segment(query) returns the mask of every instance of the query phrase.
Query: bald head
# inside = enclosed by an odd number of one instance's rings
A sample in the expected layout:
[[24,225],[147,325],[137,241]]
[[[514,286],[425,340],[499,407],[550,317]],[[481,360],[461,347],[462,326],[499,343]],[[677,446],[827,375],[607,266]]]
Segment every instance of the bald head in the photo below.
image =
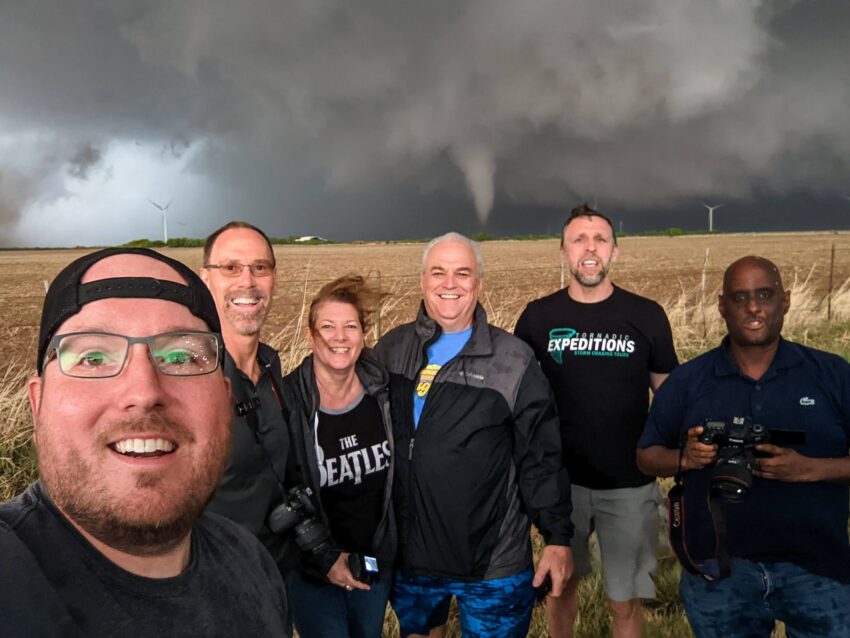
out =
[[780,292],[784,291],[781,275],[777,266],[771,261],[765,258],[757,256],[746,256],[737,260],[727,267],[724,273],[723,284],[723,294],[726,295],[731,289],[732,284],[739,272],[754,269],[758,269],[766,273],[773,283],[773,287]]
[[726,322],[731,347],[737,352],[742,353],[751,348],[775,347],[780,338],[784,317],[790,306],[790,293],[784,290],[780,273],[776,265],[768,259],[755,256],[746,256],[732,263],[724,272],[723,291],[719,298],[719,312]]

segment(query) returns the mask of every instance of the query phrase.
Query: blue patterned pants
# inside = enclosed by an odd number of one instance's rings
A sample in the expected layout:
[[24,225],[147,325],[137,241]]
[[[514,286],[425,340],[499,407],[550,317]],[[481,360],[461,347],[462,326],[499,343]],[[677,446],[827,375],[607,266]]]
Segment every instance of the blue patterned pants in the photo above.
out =
[[521,572],[504,578],[481,580],[471,582],[431,576],[409,576],[397,572],[395,587],[391,602],[399,621],[402,638],[412,634],[427,634],[433,628],[444,624],[447,620],[452,595],[457,598],[462,634],[466,638],[524,638],[528,632],[534,600],[533,569],[529,568]]

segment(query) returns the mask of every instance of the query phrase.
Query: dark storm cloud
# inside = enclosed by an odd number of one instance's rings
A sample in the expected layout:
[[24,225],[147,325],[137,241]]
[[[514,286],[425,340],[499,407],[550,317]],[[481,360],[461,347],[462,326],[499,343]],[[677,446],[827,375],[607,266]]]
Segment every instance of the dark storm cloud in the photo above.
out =
[[97,165],[102,156],[101,151],[90,144],[83,144],[77,151],[68,161],[68,172],[70,176],[79,179],[86,179],[91,169]]
[[37,1],[29,3],[3,1],[0,8],[0,153],[0,226],[10,226],[27,206],[51,201],[66,195],[62,176],[85,180],[99,162],[104,148],[116,141],[137,139],[160,140],[166,145],[176,132],[194,134],[193,117],[201,108],[192,102],[192,91],[187,91],[181,77],[142,65],[135,48],[120,34],[120,24],[138,16],[130,3],[90,2],[86,4]]
[[[670,206],[678,202],[813,190],[836,191],[846,187],[850,149],[850,83],[845,69],[850,47],[850,9],[840,0],[763,1],[747,0],[652,0],[625,4],[616,0],[475,0],[447,3],[322,0],[307,2],[190,0],[151,2],[8,3],[0,9],[0,122],[8,140],[30,140],[26,161],[3,154],[0,164],[0,224],[29,203],[61,194],[61,186],[48,175],[64,172],[84,180],[103,155],[80,159],[80,148],[103,152],[112,144],[137,140],[158,145],[173,158],[198,147],[187,169],[214,183],[208,215],[225,217],[232,209],[256,211],[271,223],[285,213],[287,228],[353,234],[365,219],[381,221],[381,233],[408,235],[427,234],[429,225],[456,218],[470,199],[485,219],[492,205],[565,206],[593,196],[618,208]],[[442,211],[420,220],[429,200]],[[39,157],[46,175],[31,175]]]

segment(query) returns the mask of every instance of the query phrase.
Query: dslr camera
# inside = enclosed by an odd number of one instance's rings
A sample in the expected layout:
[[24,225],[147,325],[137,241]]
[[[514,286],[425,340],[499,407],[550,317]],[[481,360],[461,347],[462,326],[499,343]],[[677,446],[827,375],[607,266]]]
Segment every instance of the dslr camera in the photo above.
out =
[[272,510],[268,517],[268,525],[275,534],[284,535],[293,530],[297,546],[305,553],[320,552],[331,548],[330,533],[328,529],[317,516],[317,512],[311,498],[313,493],[309,487],[303,486],[296,486],[290,489],[283,501]]
[[756,454],[754,446],[770,441],[770,434],[767,428],[744,417],[734,417],[729,420],[719,420],[707,419],[703,424],[703,431],[698,438],[701,443],[718,445],[717,456],[711,476],[711,492],[726,501],[739,502],[745,499],[752,485]]
[[[307,486],[296,486],[289,491],[283,501],[272,510],[268,518],[268,525],[275,534],[284,535],[293,532],[297,546],[305,553],[313,553],[334,549],[329,530],[319,518],[312,500],[313,491]],[[354,579],[370,585],[379,580],[380,576],[377,558],[359,553],[350,553],[347,561]]]

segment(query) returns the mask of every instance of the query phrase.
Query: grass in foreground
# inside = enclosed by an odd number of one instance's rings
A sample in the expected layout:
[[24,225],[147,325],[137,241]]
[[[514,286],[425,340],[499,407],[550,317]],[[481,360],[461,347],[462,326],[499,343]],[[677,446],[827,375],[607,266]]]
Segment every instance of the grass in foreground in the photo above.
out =
[[22,491],[36,476],[36,462],[31,440],[32,432],[32,425],[27,396],[26,381],[28,374],[21,365],[12,364],[5,372],[0,380],[0,502],[4,502]]

